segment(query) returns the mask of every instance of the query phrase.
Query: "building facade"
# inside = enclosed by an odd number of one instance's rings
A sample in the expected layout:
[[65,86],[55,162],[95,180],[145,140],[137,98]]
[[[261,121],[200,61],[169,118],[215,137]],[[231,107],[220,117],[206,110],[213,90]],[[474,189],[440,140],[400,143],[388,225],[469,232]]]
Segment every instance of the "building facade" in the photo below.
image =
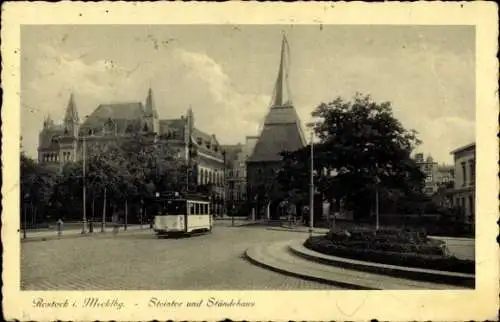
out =
[[475,161],[475,143],[472,143],[459,148],[451,152],[454,158],[454,170],[455,174],[452,200],[454,206],[458,206],[462,208],[467,222],[473,223],[475,216],[475,178],[476,174]]
[[430,155],[424,159],[423,153],[419,153],[415,155],[415,160],[420,169],[424,175],[424,184],[423,191],[426,195],[431,196],[435,194],[440,188],[445,186],[453,182],[454,178],[454,167],[451,165],[439,165]]
[[244,144],[228,145],[224,146],[226,153],[226,162],[227,174],[226,178],[227,188],[227,202],[228,210],[232,211],[240,215],[248,215],[246,207],[247,201],[247,171],[246,162],[252,153],[258,138],[255,136],[247,136]]
[[[214,213],[222,214],[225,197],[225,190],[224,161],[223,150],[215,135],[210,135],[195,127],[195,119],[193,111],[190,107],[184,116],[174,119],[160,119],[155,105],[152,89],[149,89],[145,103],[135,102],[101,104],[82,122],[79,118],[74,96],[71,94],[63,122],[57,125],[49,115],[43,123],[43,128],[39,134],[38,159],[39,163],[61,170],[65,163],[78,161],[83,158],[83,146],[89,148],[95,143],[111,141],[139,133],[147,134],[159,143],[174,149],[178,158],[182,160],[189,170],[188,178],[195,185],[209,187],[209,192],[214,198]],[[191,186],[189,181],[185,187]]]
[[302,131],[299,118],[293,104],[288,83],[289,63],[288,43],[285,36],[283,36],[281,48],[281,57],[272,100],[269,111],[265,119],[263,127],[251,155],[246,160],[248,210],[259,218],[263,216],[277,218],[281,212],[280,207],[284,194],[276,179],[277,173],[282,167],[282,159],[281,152],[297,150],[305,146],[305,140]]

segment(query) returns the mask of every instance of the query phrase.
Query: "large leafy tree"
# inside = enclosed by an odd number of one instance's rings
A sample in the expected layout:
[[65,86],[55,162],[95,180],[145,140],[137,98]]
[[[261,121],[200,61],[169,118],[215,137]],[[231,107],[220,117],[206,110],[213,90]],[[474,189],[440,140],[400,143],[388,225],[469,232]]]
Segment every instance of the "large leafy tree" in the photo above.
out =
[[[393,190],[401,191],[406,194],[418,193],[421,189],[423,175],[411,157],[411,152],[420,142],[415,131],[405,129],[399,120],[394,117],[390,102],[376,103],[368,95],[356,94],[351,101],[345,101],[340,97],[328,103],[321,103],[312,114],[318,120],[313,127],[319,142],[314,144],[315,154],[314,159],[315,179],[318,190],[328,199],[338,201],[343,200],[349,208],[353,209],[358,217],[368,215],[372,206],[374,189],[385,192]],[[310,146],[285,156],[285,164],[290,163],[294,166],[288,169],[285,167],[281,178],[285,183],[303,191],[307,186],[306,171],[310,156]]]

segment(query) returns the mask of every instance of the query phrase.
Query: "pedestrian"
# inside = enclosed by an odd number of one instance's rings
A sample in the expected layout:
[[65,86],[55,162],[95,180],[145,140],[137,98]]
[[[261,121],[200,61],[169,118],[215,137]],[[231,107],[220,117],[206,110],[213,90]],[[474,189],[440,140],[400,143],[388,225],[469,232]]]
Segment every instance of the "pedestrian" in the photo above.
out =
[[113,232],[115,236],[118,233],[119,229],[118,217],[117,215],[113,215]]
[[59,218],[57,222],[58,237],[60,237],[62,233],[63,225],[64,224],[61,218]]
[[309,221],[309,207],[305,206],[303,210],[303,221],[304,225],[308,225]]
[[295,204],[291,203],[290,206],[290,212],[292,219],[294,227],[296,224],[297,226],[297,217],[296,208]]

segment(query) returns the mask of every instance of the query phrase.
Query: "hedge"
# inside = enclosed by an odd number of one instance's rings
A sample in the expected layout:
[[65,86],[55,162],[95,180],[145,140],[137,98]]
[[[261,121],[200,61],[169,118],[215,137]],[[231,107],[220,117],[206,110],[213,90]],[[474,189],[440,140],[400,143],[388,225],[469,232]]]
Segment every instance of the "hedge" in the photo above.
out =
[[[399,266],[413,267],[438,270],[473,274],[475,271],[475,262],[470,260],[462,260],[455,257],[438,254],[429,254],[413,252],[408,252],[404,246],[399,247],[403,251],[388,251],[370,248],[359,248],[358,245],[352,246],[345,246],[327,239],[323,236],[314,236],[307,239],[304,244],[305,247],[318,252],[330,255],[354,259],[359,260]],[[397,249],[397,246],[392,246],[391,250]]]

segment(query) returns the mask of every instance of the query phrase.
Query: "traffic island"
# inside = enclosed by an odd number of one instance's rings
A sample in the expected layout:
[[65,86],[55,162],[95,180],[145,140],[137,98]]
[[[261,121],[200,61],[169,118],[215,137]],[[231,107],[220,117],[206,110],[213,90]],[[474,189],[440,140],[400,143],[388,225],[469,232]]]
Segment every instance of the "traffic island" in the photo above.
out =
[[363,261],[344,257],[328,255],[314,251],[304,246],[304,242],[300,242],[290,243],[289,249],[295,254],[300,257],[320,263],[350,269],[403,278],[421,281],[426,281],[440,284],[462,286],[468,288],[475,288],[475,275],[471,274],[437,270],[422,268],[409,267],[385,264],[374,262]]
[[261,267],[283,274],[327,284],[347,289],[362,290],[441,290],[467,289],[459,285],[451,285],[415,280],[359,270],[323,263],[298,255],[291,250],[291,246],[303,243],[303,239],[294,241],[287,241],[262,244],[251,247],[245,251],[245,257],[252,263]]

